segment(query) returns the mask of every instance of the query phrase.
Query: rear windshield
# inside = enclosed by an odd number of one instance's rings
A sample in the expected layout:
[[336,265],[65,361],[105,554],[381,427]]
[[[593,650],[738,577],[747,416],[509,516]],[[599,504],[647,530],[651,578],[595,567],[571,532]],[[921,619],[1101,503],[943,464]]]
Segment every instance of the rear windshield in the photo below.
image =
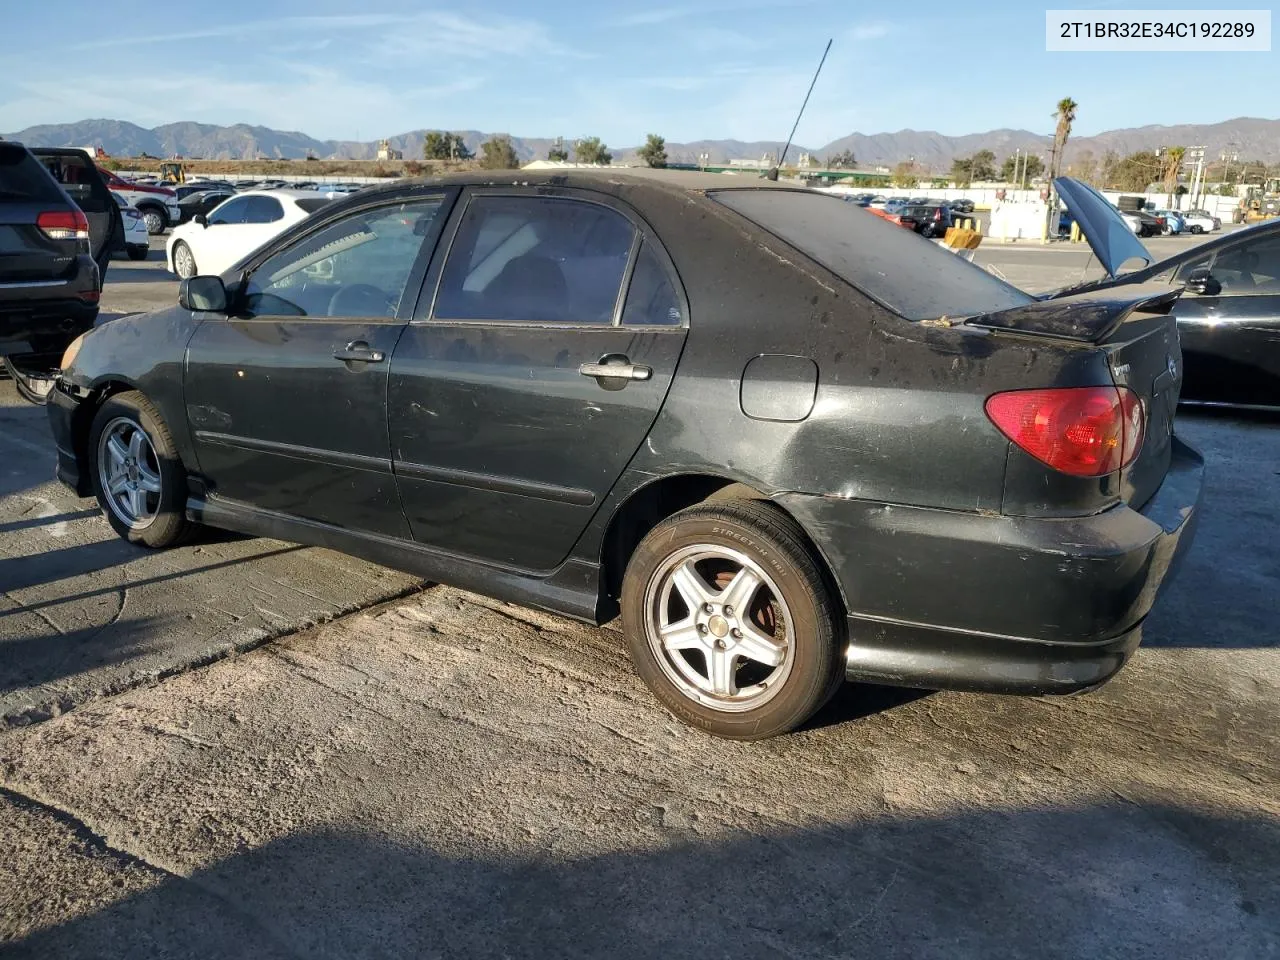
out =
[[937,244],[835,196],[798,190],[741,189],[713,191],[710,196],[805,254],[874,299],[909,320],[968,316],[1011,308],[1031,303],[1033,298]]
[[11,200],[60,201],[65,203],[56,184],[39,161],[20,145],[0,143],[0,200]]
[[87,213],[103,213],[115,207],[103,178],[86,154],[78,152],[39,153],[40,160],[53,178],[58,181],[81,209]]
[[332,201],[328,198],[319,197],[321,198],[303,198],[296,201],[298,207],[309,214],[317,211]]

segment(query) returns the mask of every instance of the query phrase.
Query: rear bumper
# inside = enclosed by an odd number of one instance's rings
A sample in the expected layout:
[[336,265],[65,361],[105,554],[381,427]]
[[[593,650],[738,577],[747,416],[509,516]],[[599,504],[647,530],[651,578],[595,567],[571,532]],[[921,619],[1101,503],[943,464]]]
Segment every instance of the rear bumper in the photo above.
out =
[[1175,437],[1172,463],[1162,486],[1140,512],[1122,505],[1090,518],[1038,519],[960,513],[803,495],[785,495],[779,498],[814,539],[842,590],[850,612],[846,675],[853,680],[929,688],[1036,694],[1073,692],[1102,684],[1122,667],[1140,643],[1142,622],[1193,538],[1203,483],[1203,459]]
[[0,281],[0,352],[11,355],[23,353],[59,351],[77,335],[92,327],[99,311],[98,298],[100,287],[98,267],[89,256],[81,256],[72,276],[40,281]]

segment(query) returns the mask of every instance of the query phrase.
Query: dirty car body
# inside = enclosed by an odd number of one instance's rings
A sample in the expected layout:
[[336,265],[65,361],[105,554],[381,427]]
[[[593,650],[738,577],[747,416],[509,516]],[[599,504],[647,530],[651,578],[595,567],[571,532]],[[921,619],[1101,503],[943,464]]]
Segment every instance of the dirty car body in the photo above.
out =
[[[1158,589],[1191,536],[1201,483],[1202,460],[1172,434],[1181,363],[1168,290],[1041,303],[934,245],[832,196],[732,178],[661,171],[444,178],[386,185],[333,204],[222,275],[227,301],[203,312],[182,306],[105,325],[85,336],[49,404],[63,480],[84,495],[92,489],[88,430],[97,408],[119,390],[143,393],[163,416],[187,479],[187,516],[217,526],[338,549],[489,595],[600,623],[615,616],[629,560],[652,527],[694,504],[749,500],[797,528],[824,584],[820,608],[836,629],[848,678],[902,685],[1032,694],[1073,692],[1108,680],[1133,652]],[[449,281],[457,260],[480,272],[470,217],[562,203],[604,211],[625,229],[588,264],[561,257],[558,273],[572,289],[602,275],[620,277],[569,320],[541,312],[540,273],[508,292],[509,317],[484,319],[484,295]],[[264,275],[309,243],[324,245],[326,229],[403,208],[415,239],[401,294],[362,316],[349,307],[321,318],[266,303]],[[1125,465],[1091,477],[1065,473],[1027,452],[993,418],[991,400],[1090,395],[1106,404],[1131,392],[1142,434]]]

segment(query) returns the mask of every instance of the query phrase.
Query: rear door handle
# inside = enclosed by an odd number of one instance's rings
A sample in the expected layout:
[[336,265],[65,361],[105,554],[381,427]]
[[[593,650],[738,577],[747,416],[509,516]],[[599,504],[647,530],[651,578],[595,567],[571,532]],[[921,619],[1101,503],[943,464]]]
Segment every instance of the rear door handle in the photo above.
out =
[[385,352],[371,349],[368,343],[364,341],[353,341],[343,349],[334,353],[334,358],[345,362],[382,363],[385,359]]
[[625,357],[614,358],[608,357],[596,363],[584,363],[580,365],[579,371],[581,375],[594,378],[622,379],[636,381],[648,381],[652,375],[652,369],[648,366],[630,363]]

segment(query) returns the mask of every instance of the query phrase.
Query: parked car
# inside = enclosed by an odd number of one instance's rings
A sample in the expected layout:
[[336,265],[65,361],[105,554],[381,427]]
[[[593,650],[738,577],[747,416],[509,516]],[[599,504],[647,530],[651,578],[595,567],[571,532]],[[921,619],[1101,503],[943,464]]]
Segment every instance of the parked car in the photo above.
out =
[[899,218],[903,225],[908,225],[916,232],[927,238],[941,238],[952,225],[952,216],[948,204],[935,202],[928,204],[913,204],[901,209],[898,213]]
[[130,260],[138,261],[146,259],[149,252],[149,232],[143,215],[118,194],[112,191],[112,196],[119,208],[123,219],[125,252]]
[[[0,356],[24,397],[40,403],[52,382],[46,378],[71,340],[92,326],[97,316],[101,285],[99,258],[105,260],[111,253],[111,219],[96,212],[96,196],[90,184],[82,184],[81,197],[94,213],[100,247],[95,253],[89,216],[50,173],[45,164],[20,143],[0,140]],[[88,161],[87,155],[79,151],[79,157],[67,159]]]
[[[1108,235],[1112,223],[1098,216],[1096,223],[1082,223],[1085,235],[1109,274],[1106,279],[1072,287],[1054,296],[1075,296],[1087,291],[1111,292],[1116,296],[1129,296],[1128,288],[1155,282],[1172,284],[1184,290],[1175,310],[1186,371],[1181,395],[1182,401],[1237,406],[1280,407],[1280,221],[1267,222],[1216,238],[1157,262],[1140,242],[1129,235]],[[1093,202],[1078,184],[1069,188],[1085,202]]]
[[178,223],[183,224],[192,220],[198,215],[208,216],[218,206],[235,195],[235,191],[219,188],[215,188],[201,192],[190,194],[179,202],[180,213]]
[[1133,653],[1159,586],[1192,537],[1203,461],[1172,433],[1180,365],[1170,290],[1042,302],[948,252],[822,192],[689,171],[532,171],[499,186],[484,172],[374,186],[318,212],[223,273],[186,279],[176,307],[95,328],[70,347],[48,407],[62,480],[82,495],[94,493],[120,536],[155,548],[179,543],[196,522],[331,547],[504,599],[603,623],[619,612],[636,671],[671,712],[713,734],[752,740],[796,728],[828,699],[842,679],[1011,693],[1068,693],[1107,681]]
[[1163,223],[1162,233],[1165,235],[1176,235],[1182,233],[1185,227],[1185,223],[1181,215],[1177,211],[1165,210],[1155,210],[1151,214]]
[[890,199],[878,194],[877,196],[873,197],[868,205],[868,207],[876,209],[883,209]]
[[1220,219],[1203,210],[1190,210],[1182,214],[1186,231],[1196,235],[1215,231],[1221,229],[1222,223]]
[[947,202],[953,214],[959,214],[972,215],[975,211],[975,202],[969,199],[962,198],[953,200]]
[[169,270],[182,278],[189,278],[200,272],[215,274],[222,272],[294,224],[304,219],[331,201],[310,191],[276,190],[239,193],[223,201],[207,215],[195,213],[190,221],[174,228],[166,244],[166,260]]
[[178,198],[171,186],[147,185],[125,180],[114,173],[99,167],[98,172],[110,189],[123,197],[143,215],[150,235],[159,235],[176,223],[179,215]]

